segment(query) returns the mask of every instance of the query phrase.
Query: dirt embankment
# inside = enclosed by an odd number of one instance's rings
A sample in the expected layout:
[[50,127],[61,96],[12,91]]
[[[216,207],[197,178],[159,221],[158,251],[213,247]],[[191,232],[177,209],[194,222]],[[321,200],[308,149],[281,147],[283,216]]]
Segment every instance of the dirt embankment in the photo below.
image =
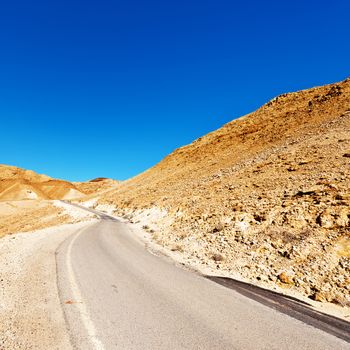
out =
[[[350,306],[350,197],[348,193],[350,185],[350,78],[339,83],[283,95],[272,100],[255,112],[236,120],[182,148],[175,151],[154,167],[142,174],[121,184],[117,189],[102,196],[98,203],[117,207],[117,213],[133,220],[145,220],[145,227],[157,242],[170,249],[178,251],[194,261],[231,274],[237,274],[254,283],[266,286],[277,286],[301,293],[316,300]],[[151,220],[153,212],[161,213],[156,220]]]
[[0,237],[11,234],[22,232],[26,232],[39,230],[45,228],[64,224],[73,223],[89,220],[93,217],[93,214],[85,213],[80,210],[76,210],[72,207],[67,208],[67,205],[58,201],[25,200],[23,201],[18,201],[0,202]]

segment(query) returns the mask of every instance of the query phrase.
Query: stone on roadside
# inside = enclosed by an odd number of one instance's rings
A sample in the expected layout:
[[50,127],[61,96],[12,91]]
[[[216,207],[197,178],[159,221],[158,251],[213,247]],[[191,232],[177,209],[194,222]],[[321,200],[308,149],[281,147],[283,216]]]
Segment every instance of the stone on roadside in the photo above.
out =
[[294,284],[294,282],[293,277],[288,274],[285,272],[281,272],[278,276],[278,278],[282,283],[287,284]]

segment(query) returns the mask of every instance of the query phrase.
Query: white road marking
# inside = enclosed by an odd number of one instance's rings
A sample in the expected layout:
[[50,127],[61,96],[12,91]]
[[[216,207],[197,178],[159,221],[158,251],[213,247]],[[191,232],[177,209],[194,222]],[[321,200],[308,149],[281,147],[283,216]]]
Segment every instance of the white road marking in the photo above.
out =
[[83,302],[83,298],[79,288],[77,284],[73,269],[72,267],[71,254],[72,247],[75,241],[86,228],[84,228],[79,231],[71,241],[68,247],[67,252],[67,257],[66,261],[68,276],[73,296],[75,301],[79,301],[73,305],[77,308],[79,313],[83,324],[88,335],[93,349],[98,350],[105,350],[103,343],[98,339],[96,329],[90,317],[88,310]]

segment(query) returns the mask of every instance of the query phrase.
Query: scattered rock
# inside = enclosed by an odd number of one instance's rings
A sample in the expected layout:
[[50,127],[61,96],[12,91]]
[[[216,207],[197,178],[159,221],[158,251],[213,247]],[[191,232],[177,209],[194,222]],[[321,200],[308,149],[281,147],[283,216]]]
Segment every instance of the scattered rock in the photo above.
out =
[[222,231],[224,228],[224,226],[220,223],[218,224],[213,228],[212,232],[214,233]]
[[220,262],[224,261],[224,256],[220,254],[216,253],[215,253],[213,254],[212,254],[211,258],[216,262]]
[[294,282],[293,277],[285,272],[281,272],[278,276],[278,278],[282,283],[287,284],[294,284]]
[[311,299],[319,302],[323,302],[327,300],[325,295],[323,295],[325,294],[319,291],[318,291],[316,292],[315,292],[308,297]]
[[327,209],[321,213],[317,218],[316,221],[321,227],[326,228],[331,228],[335,225],[334,224],[333,218],[328,209]]

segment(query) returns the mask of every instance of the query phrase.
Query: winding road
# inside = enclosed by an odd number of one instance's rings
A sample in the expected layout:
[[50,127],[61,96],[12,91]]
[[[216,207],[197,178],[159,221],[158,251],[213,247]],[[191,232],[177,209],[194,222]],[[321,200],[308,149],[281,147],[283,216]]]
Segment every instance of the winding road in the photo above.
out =
[[71,236],[61,244],[56,253],[58,285],[61,302],[73,348],[86,350],[91,349],[242,349],[313,349],[350,349],[350,324],[339,319],[321,314],[302,303],[256,287],[232,280],[204,276],[182,269],[168,259],[151,254],[145,247],[144,243],[132,234],[127,225],[104,213],[97,213],[100,218],[99,222],[93,224]]

